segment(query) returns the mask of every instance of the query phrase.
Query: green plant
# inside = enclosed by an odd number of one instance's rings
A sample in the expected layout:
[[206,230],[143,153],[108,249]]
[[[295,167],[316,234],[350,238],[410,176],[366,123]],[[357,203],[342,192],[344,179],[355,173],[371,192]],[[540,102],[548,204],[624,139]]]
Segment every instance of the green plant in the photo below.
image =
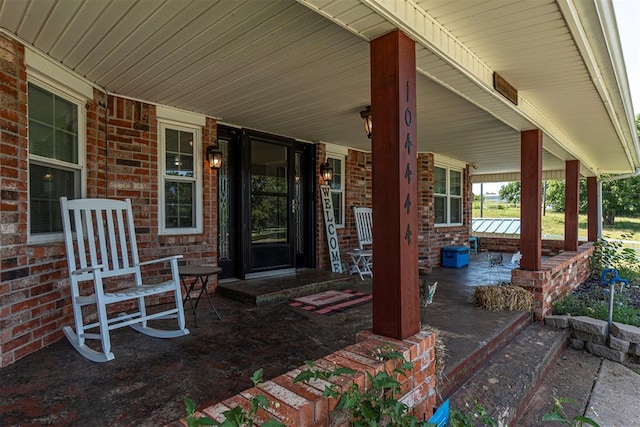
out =
[[490,427],[497,427],[498,425],[496,420],[489,416],[485,408],[474,398],[474,405],[473,412],[469,413],[467,412],[463,412],[459,409],[453,409],[450,413],[450,427],[473,427],[481,424],[482,425]]
[[[413,369],[413,365],[405,360],[401,354],[386,347],[377,351],[375,355],[380,360],[393,360],[395,366],[391,375],[383,371],[373,375],[367,372],[367,379],[370,386],[367,390],[362,390],[354,382],[341,391],[335,383],[324,388],[323,396],[338,399],[337,410],[344,410],[348,412],[350,425],[364,427],[385,425],[394,426],[430,426],[426,421],[420,421],[415,417],[409,414],[407,405],[399,401],[401,385],[398,380],[400,376],[406,376]],[[327,380],[333,377],[352,374],[356,372],[348,368],[338,368],[331,370],[318,369],[313,362],[306,362],[308,369],[302,372],[295,378],[294,382],[308,381],[320,379]]]
[[577,403],[571,399],[563,398],[554,398],[554,405],[552,410],[543,416],[542,421],[558,422],[565,425],[576,427],[581,427],[586,424],[595,427],[600,427],[594,420],[589,417],[577,415],[570,419],[565,412],[563,404],[569,403],[573,404]]
[[[573,294],[566,295],[553,304],[553,314],[568,314],[574,316],[587,316],[595,319],[604,320],[608,320],[608,300],[598,288],[594,292],[586,293],[578,297]],[[628,299],[624,294],[616,293],[615,298],[613,316],[613,320],[616,322],[640,327],[640,310],[632,307]]]
[[[620,276],[632,280],[637,280],[640,275],[640,270],[638,266],[640,259],[636,251],[632,248],[624,246],[622,242],[615,240],[605,240],[601,239],[594,243],[594,251],[591,257],[591,263],[594,273],[600,275],[605,268],[617,268]],[[633,234],[622,233],[621,240],[629,240],[633,239]]]
[[[251,409],[247,410],[239,405],[221,414],[226,418],[221,423],[205,416],[196,418],[195,413],[195,403],[190,399],[185,397],[185,402],[187,409],[187,415],[186,420],[188,427],[207,426],[232,427],[251,427],[255,425],[254,417],[259,409],[267,409],[269,404],[267,398],[263,395],[257,395],[250,399]],[[251,378],[254,386],[259,388],[263,381],[263,369],[256,370]],[[259,426],[264,427],[283,427],[285,425],[273,419],[270,419]]]

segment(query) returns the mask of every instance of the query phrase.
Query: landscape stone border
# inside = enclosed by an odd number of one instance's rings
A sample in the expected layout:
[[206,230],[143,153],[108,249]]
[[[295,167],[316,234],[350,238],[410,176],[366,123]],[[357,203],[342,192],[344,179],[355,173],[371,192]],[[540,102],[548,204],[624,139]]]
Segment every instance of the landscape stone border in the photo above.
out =
[[562,329],[570,328],[569,346],[579,350],[585,349],[595,355],[620,363],[628,361],[635,363],[640,363],[640,327],[614,322],[610,329],[607,321],[595,319],[586,316],[550,315],[545,318],[545,324]]

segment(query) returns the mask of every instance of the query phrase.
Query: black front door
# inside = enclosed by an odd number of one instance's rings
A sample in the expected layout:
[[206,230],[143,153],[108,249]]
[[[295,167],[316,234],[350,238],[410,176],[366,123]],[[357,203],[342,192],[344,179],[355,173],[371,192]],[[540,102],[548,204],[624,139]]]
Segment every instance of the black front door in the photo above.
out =
[[295,186],[293,141],[269,135],[253,132],[245,132],[243,140],[243,151],[245,162],[243,201],[244,219],[243,223],[244,239],[244,259],[245,273],[259,273],[295,267],[295,201]]
[[315,237],[314,233],[315,215],[315,145],[300,143],[283,137],[219,125],[217,129],[219,147],[223,154],[223,166],[218,172],[218,264],[222,269],[220,278],[243,278],[297,268],[314,267],[315,257]]

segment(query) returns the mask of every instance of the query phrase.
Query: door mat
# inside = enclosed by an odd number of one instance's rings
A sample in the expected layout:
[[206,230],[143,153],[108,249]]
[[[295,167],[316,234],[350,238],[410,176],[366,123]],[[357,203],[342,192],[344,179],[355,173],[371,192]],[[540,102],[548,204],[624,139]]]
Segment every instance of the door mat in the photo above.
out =
[[330,315],[368,302],[372,300],[372,295],[347,289],[342,291],[334,290],[330,290],[302,297],[294,298],[289,302],[290,306],[320,314]]

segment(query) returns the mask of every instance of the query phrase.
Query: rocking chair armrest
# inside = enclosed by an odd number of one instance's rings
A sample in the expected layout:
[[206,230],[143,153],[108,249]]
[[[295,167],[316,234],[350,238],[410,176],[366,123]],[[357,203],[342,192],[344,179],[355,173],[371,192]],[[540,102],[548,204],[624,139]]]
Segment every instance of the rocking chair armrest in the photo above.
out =
[[184,257],[181,255],[172,255],[174,256],[170,256],[152,260],[148,261],[140,262],[138,265],[142,266],[145,265],[170,261],[174,259],[180,259]]
[[90,266],[88,267],[75,270],[71,273],[74,275],[80,275],[84,273],[91,272],[95,270],[100,269],[100,270],[104,269],[104,265],[102,264],[97,264],[99,265]]

